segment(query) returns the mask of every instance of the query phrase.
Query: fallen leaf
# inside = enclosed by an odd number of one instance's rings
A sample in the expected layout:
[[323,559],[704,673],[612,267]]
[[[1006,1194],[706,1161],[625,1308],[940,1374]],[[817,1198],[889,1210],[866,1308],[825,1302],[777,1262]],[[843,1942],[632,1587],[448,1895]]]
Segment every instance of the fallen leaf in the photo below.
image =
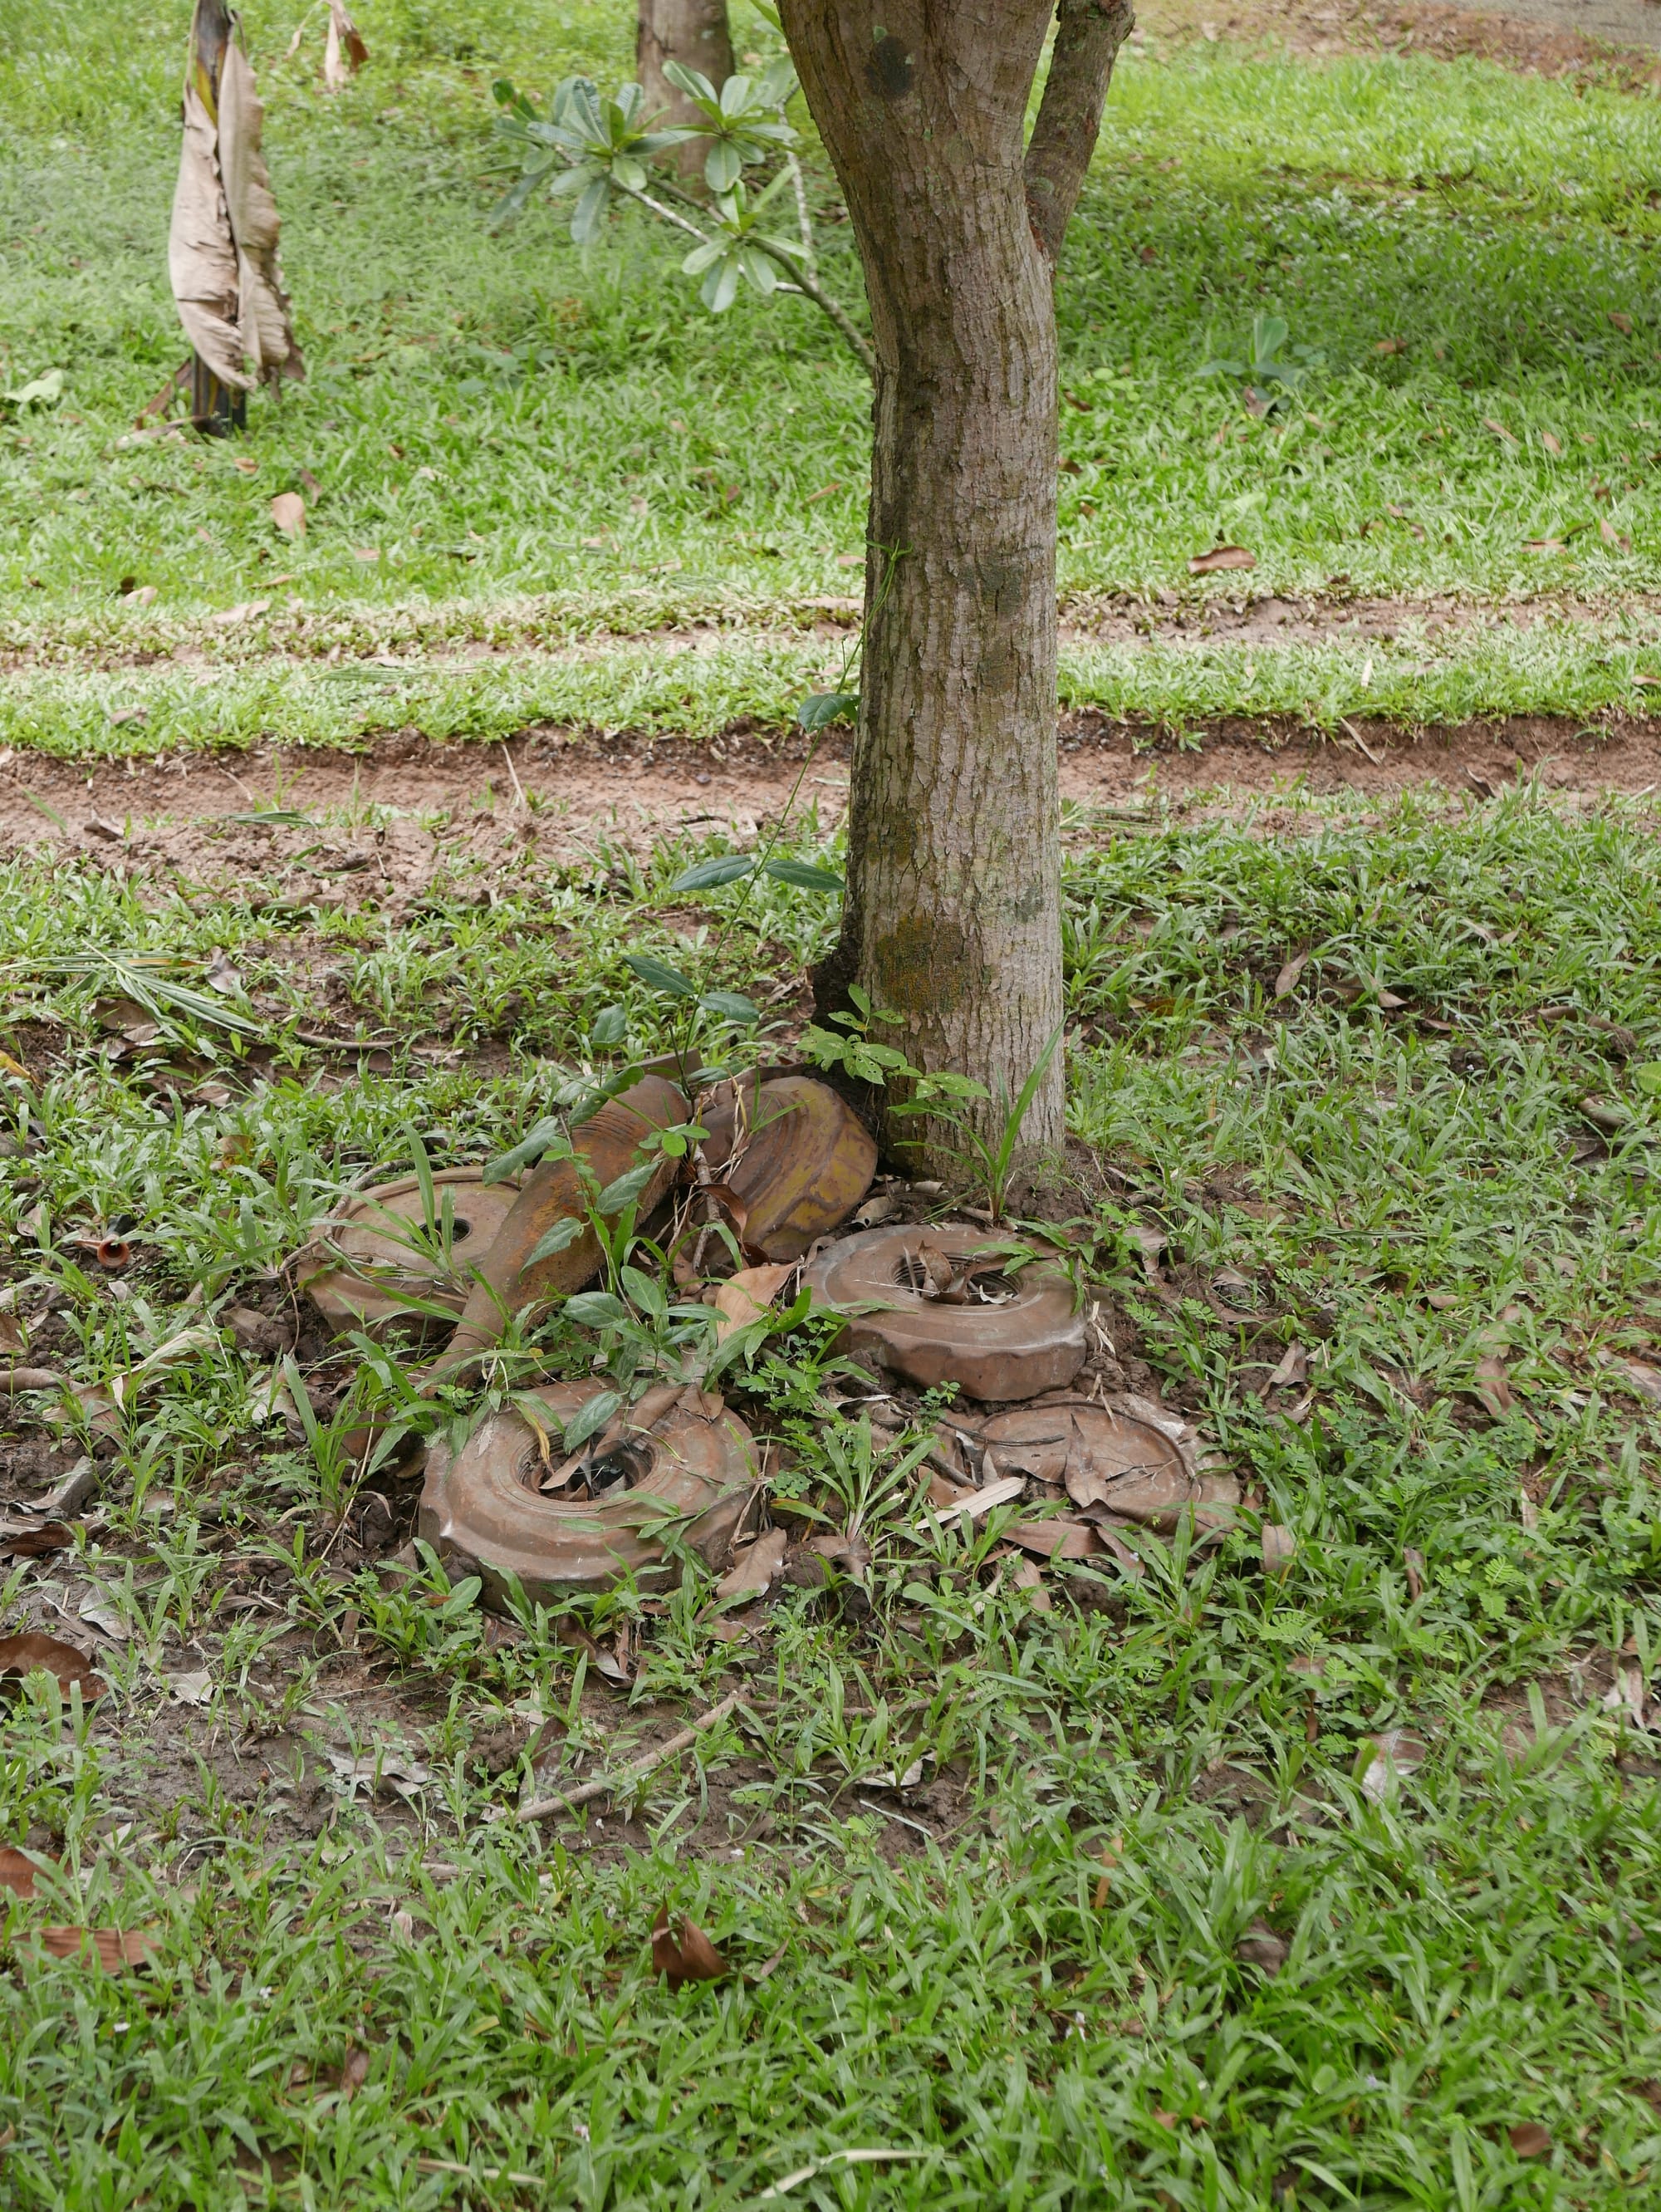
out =
[[1361,1778],[1363,1793],[1373,1803],[1383,1803],[1397,1777],[1415,1771],[1426,1756],[1423,1740],[1403,1729],[1386,1730],[1371,1741],[1371,1756]]
[[31,1856],[14,1848],[0,1847],[0,1886],[9,1889],[21,1898],[30,1899],[34,1896],[39,1869]]
[[1375,342],[1374,351],[1381,356],[1392,356],[1404,353],[1407,349],[1407,341],[1398,337],[1391,337]]
[[0,1638],[0,1683],[9,1678],[21,1679],[30,1672],[41,1668],[52,1675],[67,1695],[73,1684],[80,1684],[83,1701],[89,1703],[104,1693],[107,1686],[88,1655],[62,1640],[36,1631]]
[[234,458],[233,465],[238,472],[249,476],[258,473],[259,464],[257,457],[244,455]]
[[1646,1726],[1646,1686],[1642,1671],[1639,1667],[1622,1668],[1617,1666],[1611,1686],[1602,1700],[1603,1709],[1609,1711],[1627,1711],[1636,1728],[1642,1729]]
[[204,1705],[210,1702],[212,1692],[211,1672],[203,1668],[173,1675],[167,1679],[169,1692],[174,1702],[196,1706]]
[[1308,1369],[1308,1356],[1302,1346],[1295,1341],[1287,1348],[1279,1362],[1268,1377],[1267,1388],[1274,1389],[1300,1385],[1306,1378]]
[[654,1971],[666,1978],[672,1991],[692,1981],[713,1981],[724,1978],[731,1969],[704,1930],[683,1916],[679,1943],[669,1930],[667,1907],[660,1909],[652,1932],[652,1954]]
[[1288,1571],[1295,1555],[1297,1546],[1295,1535],[1288,1527],[1265,1522],[1261,1528],[1260,1546],[1263,1570],[1265,1574],[1280,1575]]
[[955,1503],[945,1508],[937,1516],[943,1523],[956,1518],[976,1520],[983,1517],[999,1505],[1008,1504],[1020,1498],[1025,1491],[1024,1478],[1010,1475],[994,1481],[978,1490],[965,1494]]
[[1507,2132],[1512,2152],[1520,2159],[1531,2160],[1543,2156],[1550,2151],[1553,2140],[1549,2131],[1542,2123],[1529,2120],[1512,2126]]
[[203,971],[205,979],[215,991],[227,995],[241,995],[245,991],[242,978],[225,951],[219,947],[214,947]]
[[1191,574],[1203,574],[1231,570],[1246,571],[1254,569],[1257,564],[1255,556],[1245,547],[1224,544],[1189,559],[1187,565]]
[[1628,1358],[1616,1360],[1613,1363],[1624,1379],[1638,1395],[1652,1403],[1661,1405],[1661,1370],[1638,1359]]
[[1422,1595],[1427,1573],[1426,1563],[1422,1553],[1415,1547],[1404,1547],[1403,1557],[1405,1575],[1410,1602],[1416,1602]]
[[1306,965],[1310,956],[1306,953],[1300,953],[1288,959],[1280,969],[1276,978],[1273,994],[1276,1000],[1286,997],[1293,991]]
[[1560,456],[1563,449],[1561,443],[1552,432],[1547,431],[1542,434],[1542,441],[1545,450],[1554,456]]
[[1055,1517],[1013,1522],[1003,1533],[1007,1540],[1045,1559],[1073,1559],[1090,1557],[1097,1549],[1096,1530],[1087,1522]]
[[1097,1882],[1093,1900],[1093,1909],[1099,1913],[1106,1908],[1111,1894],[1112,1875],[1119,1862],[1122,1852],[1122,1836],[1115,1834],[1104,1846],[1097,1856],[1104,1869]]
[[776,1528],[758,1537],[735,1561],[730,1569],[716,1585],[715,1596],[722,1602],[767,1594],[782,1572],[787,1540],[786,1532]]
[[1628,535],[1617,532],[1613,524],[1606,518],[1600,518],[1598,526],[1600,538],[1603,543],[1629,550],[1631,546],[1631,540]]
[[106,1973],[115,1974],[127,1966],[142,1965],[161,1945],[161,1929],[118,1930],[65,1926],[46,1926],[39,1930],[43,1946],[53,1957],[62,1960],[88,1961],[89,1953]]
[[153,604],[158,596],[158,587],[153,585],[143,585],[124,595],[124,603],[138,607],[145,607]]
[[1236,1942],[1236,1954],[1246,1963],[1256,1966],[1270,1978],[1278,1974],[1289,1954],[1289,1944],[1264,1922],[1258,1919],[1251,1924]]
[[361,562],[368,563],[379,562],[381,555],[377,548],[355,549],[353,557]]
[[1405,999],[1387,988],[1380,988],[1377,994],[1377,1003],[1381,1009],[1388,1011],[1396,1011],[1406,1004]]
[[0,1352],[21,1352],[26,1349],[26,1338],[21,1326],[15,1314],[9,1311],[0,1311]]
[[370,2063],[368,2052],[349,2046],[342,2066],[340,2078],[340,2094],[343,2101],[349,2101],[367,2079]]
[[1485,1407],[1497,1420],[1512,1409],[1514,1401],[1504,1361],[1494,1354],[1478,1360],[1476,1368],[1476,1395]]
[[275,527],[284,535],[293,538],[304,537],[306,530],[306,512],[304,499],[296,492],[285,492],[273,497],[270,504],[270,518]]
[[1613,326],[1622,334],[1631,336],[1634,327],[1633,318],[1623,311],[1609,311],[1608,318]]
[[1514,434],[1495,418],[1482,417],[1482,426],[1504,441],[1515,446],[1520,442]]
[[1013,1587],[1027,1591],[1034,1611],[1047,1613],[1054,1612],[1052,1602],[1044,1583],[1042,1571],[1033,1559],[1023,1558],[1016,1562],[1012,1577]]
[[718,1285],[714,1302],[717,1315],[717,1342],[720,1341],[733,1331],[764,1317],[781,1287],[795,1272],[795,1263],[761,1265],[741,1270]]
[[77,1609],[80,1619],[115,1642],[124,1643],[130,1639],[130,1631],[126,1620],[95,1587],[85,1595]]
[[38,1557],[72,1547],[75,1530],[61,1521],[33,1521],[16,1523],[0,1523],[0,1557],[23,1558]]

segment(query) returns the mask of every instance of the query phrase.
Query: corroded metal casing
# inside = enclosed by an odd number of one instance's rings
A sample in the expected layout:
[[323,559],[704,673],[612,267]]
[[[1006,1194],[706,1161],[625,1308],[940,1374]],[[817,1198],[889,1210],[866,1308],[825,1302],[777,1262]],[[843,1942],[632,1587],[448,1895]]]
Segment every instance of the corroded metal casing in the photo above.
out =
[[296,1281],[337,1331],[360,1327],[374,1334],[396,1322],[422,1336],[444,1334],[452,1322],[409,1309],[411,1299],[458,1316],[470,1293],[471,1272],[488,1253],[519,1192],[518,1178],[487,1185],[478,1166],[438,1170],[432,1177],[435,1208],[441,1218],[447,1198],[452,1215],[450,1265],[447,1269],[426,1232],[425,1202],[419,1179],[413,1176],[354,1194],[314,1234],[297,1267]]
[[1007,1279],[1010,1293],[1005,1303],[954,1304],[924,1294],[929,1274],[918,1255],[924,1245],[954,1262],[995,1256],[1002,1242],[987,1231],[960,1224],[896,1225],[856,1234],[821,1252],[804,1269],[803,1280],[821,1304],[849,1312],[846,1348],[888,1373],[924,1388],[954,1381],[969,1395],[986,1402],[1016,1401],[1070,1383],[1085,1361],[1088,1347],[1083,1318],[1076,1312],[1072,1281],[1055,1261],[1040,1256]]
[[705,1158],[743,1208],[743,1241],[772,1262],[799,1260],[819,1237],[837,1230],[861,1203],[870,1186],[878,1159],[876,1142],[838,1092],[810,1077],[789,1075],[722,1085],[706,1109]]
[[[676,1578],[660,1537],[642,1532],[672,1517],[681,1520],[682,1539],[714,1571],[724,1568],[735,1534],[754,1499],[758,1474],[754,1441],[744,1422],[724,1410],[709,1418],[695,1409],[677,1407],[648,1431],[633,1432],[652,1454],[650,1468],[633,1487],[601,1501],[567,1502],[543,1496],[536,1486],[545,1468],[535,1433],[522,1414],[506,1410],[488,1419],[456,1455],[438,1443],[430,1449],[418,1516],[418,1534],[435,1548],[476,1563],[488,1601],[500,1602],[512,1575],[530,1598],[547,1602],[605,1589],[630,1573],[643,1587],[658,1587]],[[551,1427],[568,1423],[593,1394],[593,1384],[566,1382],[532,1393],[549,1407]]]

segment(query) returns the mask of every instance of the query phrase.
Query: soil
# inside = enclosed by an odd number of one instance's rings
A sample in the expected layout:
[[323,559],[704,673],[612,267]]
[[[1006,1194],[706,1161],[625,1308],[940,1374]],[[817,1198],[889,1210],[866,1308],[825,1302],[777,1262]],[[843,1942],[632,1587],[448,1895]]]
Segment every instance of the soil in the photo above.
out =
[[[791,803],[832,827],[846,810],[848,746],[846,732],[830,732],[808,763],[800,741],[737,732],[715,742],[581,739],[550,731],[518,737],[509,744],[433,744],[412,732],[389,736],[359,753],[273,749],[88,764],[21,754],[0,766],[0,853],[77,854],[134,876],[245,892],[252,878],[274,907],[398,906],[432,890],[486,897],[483,878],[531,862],[591,855],[597,839],[637,850],[680,830],[751,836]],[[1560,717],[1525,716],[1409,733],[1391,724],[1356,720],[1340,739],[1243,718],[1219,717],[1207,734],[1185,743],[1083,712],[1062,721],[1061,794],[1078,807],[1156,825],[1164,807],[1231,812],[1277,800],[1269,827],[1290,826],[1299,797],[1352,802],[1359,811],[1423,787],[1481,799],[1531,775],[1570,805],[1661,787],[1661,730],[1646,717],[1618,717],[1594,729]],[[252,820],[263,809],[300,815],[299,821]]]
[[1445,4],[1354,4],[1354,0],[1251,0],[1197,9],[1173,0],[1143,0],[1137,15],[1143,35],[1175,39],[1272,37],[1304,55],[1409,51],[1446,60],[1469,55],[1525,71],[1553,76],[1587,74],[1637,88],[1661,77],[1652,54],[1661,47],[1661,9],[1650,0],[1513,0],[1499,10],[1472,0]]

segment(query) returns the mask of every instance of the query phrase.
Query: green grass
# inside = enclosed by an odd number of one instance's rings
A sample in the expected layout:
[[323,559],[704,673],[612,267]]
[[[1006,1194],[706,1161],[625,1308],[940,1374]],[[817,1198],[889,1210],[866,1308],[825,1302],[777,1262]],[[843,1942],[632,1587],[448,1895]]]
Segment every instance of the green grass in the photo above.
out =
[[[294,596],[316,617],[425,605],[457,626],[509,597],[536,596],[553,624],[670,623],[714,606],[741,623],[858,587],[838,558],[860,549],[868,435],[861,376],[799,302],[705,317],[657,241],[631,226],[585,264],[548,210],[492,234],[488,79],[499,70],[539,88],[579,64],[614,75],[626,66],[625,28],[611,7],[425,9],[365,0],[372,69],[336,100],[316,89],[315,39],[287,64],[291,6],[251,23],[309,379],[232,445],[118,441],[181,352],[163,272],[182,7],[138,9],[111,67],[106,12],[69,0],[46,12],[1,9],[0,371],[12,386],[55,366],[69,377],[64,404],[0,428],[0,616],[20,642],[58,624],[101,634],[124,580],[155,585],[158,615],[185,620],[258,597]],[[1651,98],[1507,74],[1487,64],[1357,58],[1317,68],[1221,46],[1126,53],[1061,288],[1064,365],[1063,590],[1070,597],[1188,586],[1186,558],[1221,538],[1250,544],[1259,559],[1251,588],[1456,593],[1494,602],[1543,589],[1613,599],[1657,587],[1654,455],[1661,447],[1651,177],[1661,161],[1661,121]],[[1202,363],[1241,347],[1258,310],[1276,310],[1324,360],[1282,421],[1254,422]],[[1585,713],[1597,682],[1574,658],[1528,671],[1529,705]],[[322,486],[303,545],[276,538],[267,509],[306,469]],[[1400,712],[1428,719],[1453,644],[1403,684]],[[1155,663],[1127,678],[1131,711],[1160,712],[1169,688]],[[832,231],[829,267],[845,293],[858,289],[843,232]]]
[[[743,2204],[797,2169],[859,2148],[917,2154],[902,2163],[824,2167],[794,2193],[809,2205],[1587,2207],[1646,2200],[1661,2159],[1661,2121],[1639,2090],[1661,2074],[1661,1827],[1646,1741],[1597,1701],[1614,1652],[1646,1675],[1661,1654],[1660,1416],[1624,1382],[1622,1358],[1655,1356],[1661,1235],[1651,1179],[1661,1106],[1634,1072],[1661,1057],[1657,843],[1641,811],[1561,819],[1530,789],[1477,809],[1406,804],[1365,832],[1308,805],[1294,836],[1176,823],[1108,842],[1076,823],[1065,887],[1074,1127],[1137,1194],[1082,1201],[1096,1261],[1167,1393],[1192,1407],[1248,1486],[1243,1528],[1203,1559],[1148,1547],[1149,1572],[1035,1615],[985,1537],[929,1544],[879,1521],[869,1620],[788,1596],[746,1668],[686,1601],[648,1623],[621,1740],[739,1685],[749,1717],[643,1790],[646,1848],[619,1857],[500,1826],[469,1747],[515,1714],[571,1713],[567,1759],[603,1743],[545,1615],[516,1644],[486,1646],[477,1612],[331,1559],[329,1466],[249,1424],[259,1367],[221,1340],[161,1377],[124,1433],[107,1486],[111,1523],[50,1569],[56,1587],[99,1581],[131,1628],[91,1724],[27,1695],[0,1755],[0,1833],[58,1838],[76,1873],[52,1902],[10,1906],[0,1999],[0,2107],[9,2203],[20,2205]],[[771,885],[723,951],[687,942],[680,847],[649,864],[524,865],[399,929],[374,915],[255,918],[248,901],[149,895],[94,870],[5,872],[0,949],[17,1010],[65,1025],[64,1058],[13,1106],[27,1157],[0,1163],[0,1212],[19,1273],[63,1291],[70,1372],[93,1382],[255,1290],[349,1176],[422,1134],[435,1162],[482,1157],[535,1115],[603,1003],[625,1006],[631,1051],[664,1042],[663,1012],[621,957],[655,945],[725,986],[788,980],[823,940],[821,909]],[[167,952],[185,975],[227,945],[274,1038],[319,1017],[306,978],[327,963],[370,1030],[461,1049],[451,1068],[407,1060],[330,1092],[300,1043],[231,1104],[164,1109],[99,1039],[93,978],[58,975],[66,957]],[[347,1606],[431,1778],[402,1830],[343,1800],[318,1844],[281,1844],[267,1827],[290,1758],[274,1727],[387,1747],[330,1679]],[[270,1785],[233,1795],[209,1767],[167,1808],[146,1783],[164,1674],[206,1664],[221,1740],[266,1744]],[[970,1791],[957,1837],[894,1861],[858,1781],[928,1751]],[[156,1971],[113,1983],[40,1959],[28,1932],[41,1918],[160,1929]],[[693,1914],[751,1979],[670,1995],[649,1972],[647,1930],[662,1903]],[[73,1234],[119,1219],[142,1255],[126,1299],[89,1278]],[[284,1562],[278,1618],[226,1612],[229,1559]],[[740,1403],[812,1401],[812,1347],[788,1340]],[[1390,1728],[1422,1737],[1426,1756],[1376,1803],[1356,1780]],[[1313,1355],[1301,1419],[1265,1407],[1263,1377],[1293,1337]],[[234,1042],[185,1026],[151,1048],[237,1078]],[[1170,1280],[1155,1294],[1129,1233],[1138,1218],[1167,1230]],[[731,1808],[729,1835],[688,1848],[703,1774]],[[1500,1353],[1516,1401],[1498,1419],[1478,1409],[1476,1361]],[[553,1367],[586,1366],[592,1340],[556,1316],[539,1340]],[[1258,1568],[1258,1516],[1297,1535],[1282,1582]],[[476,1073],[471,1051],[520,1007],[507,1073]],[[1626,1103],[1629,1122],[1599,1146],[1577,1103],[1591,1092]],[[1271,1979],[1239,1947],[1255,1922],[1290,1946]],[[1227,1264],[1258,1303],[1232,1314],[1204,1286]],[[1552,2135],[1543,2159],[1519,2158],[1507,2130],[1534,2121]],[[349,2101],[337,2084],[353,2048],[369,2072]]]

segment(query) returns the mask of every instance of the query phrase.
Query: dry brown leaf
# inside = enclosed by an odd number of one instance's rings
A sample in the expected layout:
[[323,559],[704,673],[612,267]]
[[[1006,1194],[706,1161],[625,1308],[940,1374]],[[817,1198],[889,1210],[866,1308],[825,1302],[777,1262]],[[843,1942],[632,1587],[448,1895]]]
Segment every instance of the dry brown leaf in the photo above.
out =
[[1623,311],[1609,311],[1609,320],[1622,334],[1630,336],[1634,328],[1633,318]]
[[341,2069],[340,2091],[342,2101],[349,2101],[363,2085],[368,2075],[370,2063],[369,2053],[349,2045]]
[[203,971],[205,979],[215,990],[223,995],[241,995],[244,990],[242,977],[223,948],[214,947]]
[[1552,432],[1547,431],[1542,434],[1542,441],[1545,450],[1554,456],[1560,456],[1563,449],[1561,443]]
[[1204,574],[1231,570],[1246,571],[1256,568],[1255,556],[1245,547],[1224,544],[1189,559],[1187,565],[1191,574]]
[[1497,1356],[1490,1355],[1479,1360],[1476,1367],[1476,1395],[1485,1407],[1497,1420],[1512,1409],[1514,1401],[1504,1361]]
[[1025,1487],[1024,1478],[1010,1476],[995,1481],[977,1491],[963,1493],[958,1501],[942,1510],[937,1517],[944,1523],[958,1517],[973,1520],[983,1517],[999,1505],[1008,1504],[1021,1496]]
[[1012,1577],[1013,1587],[1027,1591],[1034,1611],[1047,1613],[1054,1612],[1052,1602],[1044,1585],[1042,1572],[1034,1559],[1023,1557],[1015,1563]]
[[1546,2155],[1552,2147],[1552,2137],[1549,2130],[1538,2121],[1527,2121],[1514,2125],[1508,2130],[1509,2142],[1513,2152],[1519,2159],[1531,2160]]
[[368,59],[367,50],[354,21],[340,0],[329,0],[329,15],[324,63],[324,88],[331,94],[342,90]]
[[1295,1340],[1287,1349],[1268,1378],[1267,1388],[1273,1389],[1301,1385],[1307,1376],[1308,1359],[1306,1351]]
[[1098,1912],[1106,1909],[1111,1894],[1112,1875],[1119,1862],[1122,1852],[1122,1836],[1115,1834],[1097,1855],[1104,1870],[1098,1881],[1093,1899],[1093,1909]]
[[116,1974],[126,1967],[144,1964],[162,1942],[160,1929],[127,1930],[93,1929],[72,1926],[46,1926],[39,1930],[44,1948],[55,1958],[90,1963],[94,1958],[106,1973]]
[[1298,981],[1307,963],[1310,956],[1306,953],[1300,953],[1288,959],[1279,970],[1275,981],[1273,995],[1277,1000],[1289,995]]
[[1258,1920],[1251,1923],[1236,1942],[1236,1954],[1246,1963],[1258,1966],[1267,1978],[1273,1978],[1279,1973],[1289,1954],[1289,1944],[1265,1922]]
[[[194,65],[187,75],[184,100],[184,130],[180,166],[173,206],[168,252],[170,281],[178,313],[191,346],[221,382],[243,390],[249,387],[237,331],[237,260],[219,173],[215,124],[200,90]],[[195,25],[192,21],[191,53],[195,54]]]
[[38,1557],[72,1547],[75,1531],[64,1522],[50,1521],[0,1526],[0,1557],[24,1558]]
[[97,1673],[90,1658],[78,1649],[58,1638],[35,1631],[0,1638],[0,1686],[9,1679],[20,1680],[32,1670],[43,1669],[52,1675],[66,1695],[73,1684],[79,1683],[84,1703],[102,1696],[108,1686]]
[[278,253],[280,223],[261,149],[263,113],[252,70],[241,46],[233,39],[225,48],[219,88],[218,156],[225,203],[237,258],[239,337],[256,379],[302,378],[303,363],[293,331],[289,303],[283,289]]
[[1628,1358],[1616,1360],[1614,1364],[1630,1387],[1640,1396],[1652,1403],[1661,1405],[1661,1370],[1644,1361]]
[[1045,1559],[1078,1559],[1090,1557],[1097,1549],[1096,1532],[1088,1523],[1055,1517],[1015,1522],[1003,1532],[1007,1540]]
[[1409,1601],[1415,1603],[1422,1595],[1427,1573],[1426,1564],[1422,1553],[1415,1547],[1404,1547],[1403,1557]]
[[730,1571],[716,1585],[715,1597],[722,1602],[767,1594],[782,1572],[787,1541],[786,1531],[777,1528],[764,1534],[736,1559]]
[[33,1858],[21,1850],[9,1847],[0,1848],[0,1886],[9,1889],[23,1899],[32,1899],[35,1893],[39,1869]]
[[739,1271],[719,1285],[714,1301],[717,1316],[717,1342],[723,1340],[734,1330],[764,1317],[781,1287],[796,1271],[795,1263],[761,1265]]
[[1388,1011],[1397,1010],[1407,1003],[1405,999],[1387,988],[1380,988],[1377,995],[1377,1002],[1380,1008]]
[[669,1930],[667,1907],[660,1909],[652,1932],[652,1954],[654,1971],[666,1978],[671,1990],[677,1990],[690,1981],[712,1981],[724,1978],[731,1969],[706,1934],[693,1922],[682,1917],[679,1942]]
[[1374,350],[1377,354],[1386,356],[1402,354],[1407,350],[1407,341],[1399,337],[1391,337],[1375,342]]
[[303,497],[298,493],[290,491],[276,495],[270,502],[270,513],[273,525],[281,533],[292,538],[304,537],[306,530],[306,510]]
[[0,1392],[10,1394],[26,1391],[51,1389],[58,1387],[63,1378],[56,1370],[23,1366],[0,1370]]
[[1260,1545],[1263,1570],[1265,1574],[1280,1575],[1289,1570],[1296,1552],[1296,1539],[1293,1530],[1284,1526],[1264,1522],[1261,1528]]
[[1491,417],[1482,417],[1482,426],[1504,441],[1514,446],[1520,443],[1516,435],[1497,419]]
[[21,1326],[15,1314],[9,1311],[0,1311],[0,1352],[12,1353],[22,1352],[26,1347],[26,1338]]

